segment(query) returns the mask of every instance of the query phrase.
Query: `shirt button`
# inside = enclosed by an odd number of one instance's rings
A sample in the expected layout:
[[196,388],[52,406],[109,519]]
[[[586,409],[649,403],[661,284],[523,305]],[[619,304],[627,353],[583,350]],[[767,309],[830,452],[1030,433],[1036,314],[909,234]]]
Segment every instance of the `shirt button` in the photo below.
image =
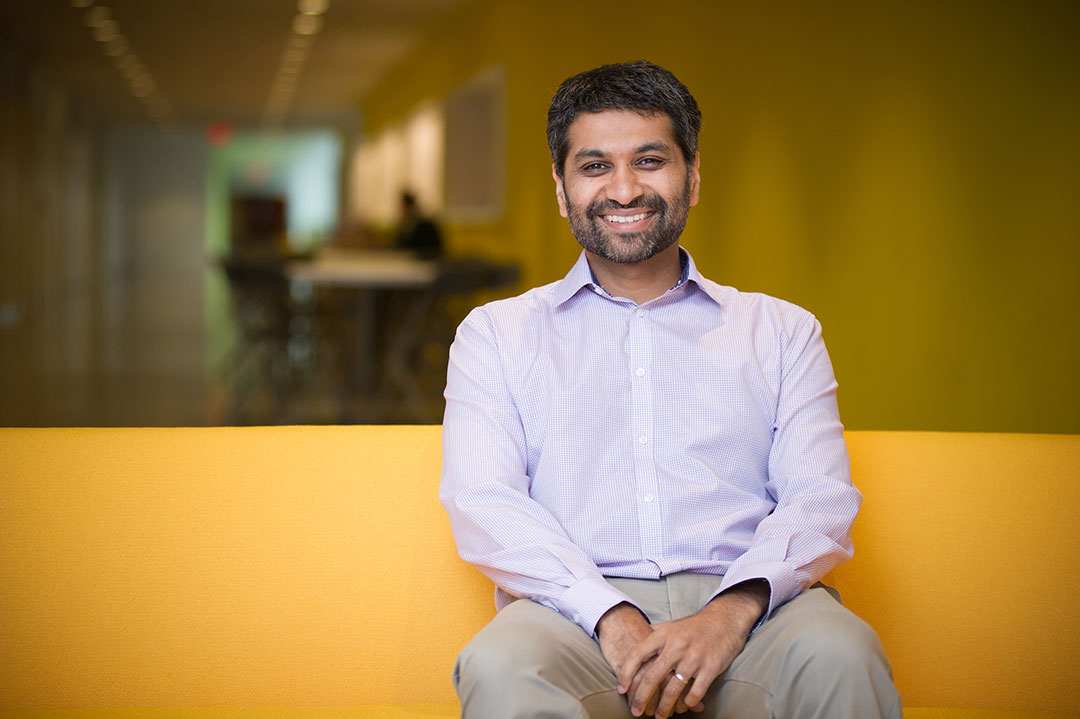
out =
[[638,309],[636,312],[636,316],[639,318],[643,318],[647,312],[643,309]]
[[650,503],[654,501],[654,496],[648,493],[643,496],[643,498],[646,503]]
[[642,445],[646,444],[648,440],[646,436],[642,435],[644,436],[639,436],[638,440],[639,444],[643,444]]
[[642,377],[646,375],[646,370],[642,367],[638,367],[635,372],[638,377]]

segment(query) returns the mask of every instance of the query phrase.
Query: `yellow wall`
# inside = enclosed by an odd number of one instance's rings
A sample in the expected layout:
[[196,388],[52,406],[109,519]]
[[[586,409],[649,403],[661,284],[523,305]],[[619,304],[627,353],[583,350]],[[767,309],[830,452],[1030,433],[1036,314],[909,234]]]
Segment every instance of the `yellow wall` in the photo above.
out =
[[1080,56],[1074,43],[1080,11],[1069,2],[789,3],[768,10],[724,2],[482,2],[457,13],[365,100],[365,122],[371,131],[404,116],[418,101],[443,96],[490,63],[504,64],[507,80],[507,215],[495,225],[449,227],[451,249],[515,258],[524,266],[524,287],[560,277],[577,254],[577,246],[555,208],[544,130],[547,104],[562,78],[599,63],[645,58],[671,68],[694,92],[703,110],[701,204],[692,211],[684,240],[706,275],[723,283],[780,296],[804,305],[822,319],[841,386],[842,411],[849,428],[1080,432],[1078,353],[1080,296]]

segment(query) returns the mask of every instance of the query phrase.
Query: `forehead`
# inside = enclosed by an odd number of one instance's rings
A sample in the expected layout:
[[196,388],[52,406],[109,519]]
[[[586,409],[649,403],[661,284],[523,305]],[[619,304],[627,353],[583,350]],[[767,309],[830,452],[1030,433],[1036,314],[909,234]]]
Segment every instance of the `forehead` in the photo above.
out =
[[587,112],[579,114],[569,127],[568,136],[569,142],[568,157],[572,157],[583,151],[591,152],[596,151],[613,154],[624,152],[633,153],[636,148],[646,145],[664,144],[673,150],[677,148],[671,119],[664,113],[643,114],[628,110],[606,110],[601,112]]

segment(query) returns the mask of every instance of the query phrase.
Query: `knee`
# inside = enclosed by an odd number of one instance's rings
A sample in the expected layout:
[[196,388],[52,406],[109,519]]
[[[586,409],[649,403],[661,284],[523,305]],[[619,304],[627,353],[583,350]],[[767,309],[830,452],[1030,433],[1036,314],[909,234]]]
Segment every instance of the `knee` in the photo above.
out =
[[[538,675],[543,676],[552,668],[574,663],[574,654],[582,648],[566,644],[567,637],[560,637],[547,622],[554,613],[547,609],[522,603],[520,607],[516,603],[500,611],[500,616],[474,636],[458,656],[454,672],[455,683],[460,688],[486,686],[511,686],[518,682]],[[586,636],[570,624],[570,638],[581,640]],[[561,626],[567,620],[557,619]]]
[[459,698],[463,718],[510,717],[520,719],[532,716],[529,706],[533,687],[520,671],[521,667],[512,656],[514,652],[507,651],[507,646],[489,642],[478,642],[475,638],[459,654],[453,673],[453,683]]
[[853,614],[844,610],[840,612],[827,612],[811,619],[791,646],[785,659],[788,679],[779,693],[777,716],[823,717],[838,716],[883,717],[896,715],[899,710],[899,697],[892,679],[892,672],[879,639],[871,627]]
[[539,648],[532,644],[514,641],[500,642],[487,642],[477,636],[462,650],[457,659],[454,672],[455,684],[466,686],[478,684],[503,685],[513,680],[514,675],[521,673],[526,666],[536,666],[543,663],[536,657],[528,658],[527,654],[536,652]]
[[841,681],[846,677],[853,678],[866,675],[867,671],[881,670],[891,674],[881,643],[873,629],[861,619],[846,611],[823,614],[812,619],[791,645],[789,659],[800,667],[813,669],[816,676],[830,675]]
[[475,636],[458,656],[453,678],[465,717],[519,717],[552,716],[578,717],[591,715],[582,703],[607,690],[625,706],[625,701],[614,691],[615,679],[603,659],[595,642],[574,625],[550,610],[528,604],[517,602],[502,610],[498,616]]

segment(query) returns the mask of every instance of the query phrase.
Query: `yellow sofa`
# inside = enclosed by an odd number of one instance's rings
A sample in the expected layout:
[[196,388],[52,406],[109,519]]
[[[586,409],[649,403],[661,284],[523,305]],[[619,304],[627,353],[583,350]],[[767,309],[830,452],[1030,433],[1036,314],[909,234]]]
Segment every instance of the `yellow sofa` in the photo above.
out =
[[[163,719],[449,717],[458,714],[449,674],[457,651],[492,614],[492,586],[458,558],[437,496],[440,428],[371,426],[177,429],[0,429],[0,716]],[[1080,544],[1073,523],[1080,514],[1080,436],[850,432],[855,480],[866,496],[855,530],[856,558],[829,577],[850,607],[876,627],[889,654],[909,717],[972,719],[1080,715]]]

